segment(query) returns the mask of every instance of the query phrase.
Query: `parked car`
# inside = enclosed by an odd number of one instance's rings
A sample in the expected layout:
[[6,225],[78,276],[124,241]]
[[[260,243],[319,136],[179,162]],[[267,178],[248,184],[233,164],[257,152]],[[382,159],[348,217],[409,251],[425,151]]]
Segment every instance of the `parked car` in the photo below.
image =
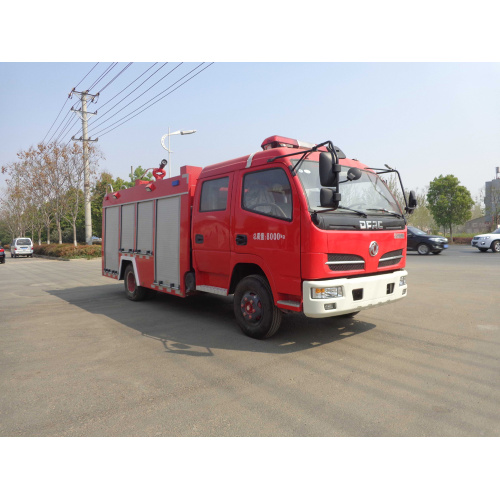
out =
[[13,240],[10,247],[11,257],[16,257],[23,255],[33,257],[33,244],[31,238],[17,238]]
[[407,251],[416,251],[421,255],[426,255],[430,253],[437,254],[441,253],[444,249],[448,248],[448,239],[437,235],[430,235],[419,229],[408,225],[407,232]]
[[471,246],[478,248],[481,252],[485,252],[489,249],[496,253],[500,253],[500,228],[499,228],[490,233],[474,236],[471,242]]
[[4,264],[5,262],[5,251],[3,247],[3,246],[0,245],[0,264]]

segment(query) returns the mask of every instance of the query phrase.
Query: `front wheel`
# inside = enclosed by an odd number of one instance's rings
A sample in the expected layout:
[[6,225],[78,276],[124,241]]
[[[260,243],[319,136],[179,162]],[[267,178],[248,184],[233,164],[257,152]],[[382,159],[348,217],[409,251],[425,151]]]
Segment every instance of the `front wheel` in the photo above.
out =
[[491,250],[495,253],[499,253],[500,251],[500,240],[495,240],[491,245]]
[[274,305],[271,289],[266,279],[259,275],[251,275],[241,280],[237,285],[234,296],[234,312],[236,321],[244,333],[248,336],[257,339],[265,339],[270,337],[275,334],[281,324],[282,314],[279,308]]
[[418,245],[417,250],[420,255],[425,255],[429,254],[430,250],[429,246],[423,243]]
[[128,264],[125,270],[124,277],[124,285],[126,297],[130,300],[135,301],[140,301],[145,298],[147,293],[147,289],[137,285],[133,268],[132,264]]

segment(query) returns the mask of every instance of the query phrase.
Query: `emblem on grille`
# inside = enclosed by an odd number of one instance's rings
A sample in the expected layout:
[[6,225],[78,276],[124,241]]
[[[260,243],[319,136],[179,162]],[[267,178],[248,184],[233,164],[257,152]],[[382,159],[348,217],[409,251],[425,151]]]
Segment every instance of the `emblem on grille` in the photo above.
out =
[[369,252],[372,257],[374,257],[378,254],[379,248],[379,246],[377,242],[376,241],[372,241],[369,246]]

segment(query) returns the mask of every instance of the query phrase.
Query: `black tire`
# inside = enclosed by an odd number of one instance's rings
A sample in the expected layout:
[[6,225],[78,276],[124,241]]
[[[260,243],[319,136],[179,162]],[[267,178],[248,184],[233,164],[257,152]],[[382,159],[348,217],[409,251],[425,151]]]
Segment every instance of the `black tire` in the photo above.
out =
[[124,277],[124,282],[125,294],[128,299],[134,301],[140,301],[145,299],[147,294],[148,289],[138,286],[137,285],[133,268],[132,264],[128,264],[125,270]]
[[250,275],[241,280],[237,285],[234,296],[234,312],[236,321],[244,333],[249,337],[262,340],[270,337],[276,333],[281,323],[282,315],[281,310],[275,306],[271,290],[269,285],[266,279],[259,275]]
[[417,246],[417,250],[420,255],[427,255],[430,253],[430,249],[428,245],[424,243],[422,243]]
[[500,240],[495,240],[497,241],[492,242],[491,247],[492,252],[496,253],[500,253]]
[[478,248],[479,251],[484,253],[485,252],[489,249],[485,248]]
[[433,251],[431,252],[435,255],[437,255],[441,253],[441,250],[436,250],[438,251]]

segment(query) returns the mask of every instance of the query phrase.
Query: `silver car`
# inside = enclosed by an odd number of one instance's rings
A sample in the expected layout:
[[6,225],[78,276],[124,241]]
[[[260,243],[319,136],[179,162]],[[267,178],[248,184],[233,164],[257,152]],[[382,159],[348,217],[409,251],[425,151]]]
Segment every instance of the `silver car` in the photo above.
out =
[[18,238],[13,240],[10,247],[11,257],[16,257],[23,255],[33,257],[33,244],[31,238]]
[[481,252],[485,252],[489,249],[496,253],[500,253],[500,228],[497,229],[491,232],[491,233],[474,236],[471,242],[471,246],[478,248]]

